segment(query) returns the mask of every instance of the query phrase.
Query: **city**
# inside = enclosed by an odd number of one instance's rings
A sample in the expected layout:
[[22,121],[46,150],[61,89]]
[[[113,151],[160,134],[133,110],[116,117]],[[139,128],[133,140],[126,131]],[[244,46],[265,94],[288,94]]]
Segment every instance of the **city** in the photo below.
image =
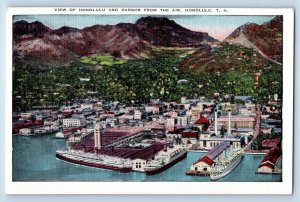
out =
[[[209,16],[210,22],[199,16],[193,19],[187,16],[173,17],[136,16],[132,17],[108,16],[103,17],[75,16],[69,19],[70,26],[62,25],[54,18],[41,15],[31,16],[15,16],[13,24],[13,81],[12,98],[13,110],[12,131],[13,181],[177,181],[282,182],[282,106],[283,98],[282,87],[283,79],[282,38],[283,20],[282,16]],[[207,26],[205,31],[196,31],[202,24]]]
[[212,171],[218,169],[217,165],[223,164],[231,153],[240,155],[237,164],[241,161],[243,153],[254,153],[265,154],[263,160],[257,168],[257,173],[270,174],[281,174],[281,121],[276,118],[281,112],[281,102],[276,94],[271,97],[267,105],[261,105],[255,102],[251,96],[228,96],[227,100],[216,93],[213,99],[202,97],[198,99],[188,99],[183,97],[180,102],[162,102],[157,99],[143,105],[127,106],[119,102],[105,102],[95,98],[76,103],[69,103],[69,106],[62,106],[58,109],[49,109],[28,111],[24,113],[14,113],[13,116],[16,121],[13,126],[13,132],[23,136],[37,136],[55,133],[53,137],[66,139],[66,149],[57,151],[55,156],[63,161],[122,172],[144,172],[148,175],[156,174],[162,172],[186,157],[187,151],[208,151],[208,153],[192,164],[186,174],[191,175],[210,176]]

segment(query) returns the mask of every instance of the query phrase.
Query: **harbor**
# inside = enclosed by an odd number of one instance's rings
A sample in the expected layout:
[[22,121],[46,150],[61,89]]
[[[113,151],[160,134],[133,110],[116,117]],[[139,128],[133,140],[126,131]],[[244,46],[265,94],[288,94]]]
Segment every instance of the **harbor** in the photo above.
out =
[[[212,182],[209,177],[190,176],[185,174],[192,164],[205,154],[205,152],[196,152],[188,151],[187,157],[165,171],[155,175],[146,175],[145,173],[139,172],[122,173],[108,170],[90,167],[71,163],[67,163],[56,159],[55,154],[56,150],[66,149],[66,139],[53,139],[54,134],[47,134],[34,137],[29,137],[13,135],[13,181],[27,181],[31,182],[38,181],[111,181],[115,182],[119,181],[154,182],[162,181],[191,182]],[[215,182],[278,182],[282,181],[282,175],[269,175],[256,173],[257,169],[264,157],[262,154],[244,154],[243,160],[241,162],[230,174]],[[37,148],[39,152],[36,152]]]

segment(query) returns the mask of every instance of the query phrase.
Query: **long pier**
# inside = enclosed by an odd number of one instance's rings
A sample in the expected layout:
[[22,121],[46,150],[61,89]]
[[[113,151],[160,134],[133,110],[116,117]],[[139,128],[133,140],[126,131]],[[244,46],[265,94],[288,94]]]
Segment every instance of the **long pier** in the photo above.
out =
[[146,131],[140,131],[142,132],[137,132],[136,134],[128,136],[126,136],[111,143],[109,143],[105,145],[103,145],[104,148],[108,148],[117,146],[123,144],[128,144],[131,140],[142,137],[152,132]]

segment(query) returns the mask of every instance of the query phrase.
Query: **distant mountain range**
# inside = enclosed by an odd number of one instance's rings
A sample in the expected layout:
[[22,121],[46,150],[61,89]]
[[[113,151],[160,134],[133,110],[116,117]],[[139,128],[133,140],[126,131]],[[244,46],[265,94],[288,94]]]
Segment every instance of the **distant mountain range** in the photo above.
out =
[[116,25],[96,25],[80,29],[65,26],[58,29],[52,29],[37,21],[30,23],[23,21],[18,21],[14,23],[13,28],[14,44],[13,42],[14,53],[20,58],[36,59],[41,60],[44,64],[51,61],[67,62],[77,56],[81,56],[93,54],[100,54],[104,53],[113,55],[125,59],[134,59],[147,57],[147,53],[143,50],[147,47],[152,45],[156,46],[179,47],[197,47],[203,44],[218,41],[203,32],[194,32],[179,25],[174,21],[164,17],[144,17],[137,20],[135,24],[129,23],[120,23]]
[[[41,66],[57,64],[67,64],[77,58],[83,56],[94,54],[109,54],[121,59],[138,59],[151,57],[151,52],[148,48],[153,46],[174,47],[192,47],[200,49],[193,54],[187,57],[181,65],[184,68],[199,68],[199,65],[206,65],[216,62],[220,56],[215,54],[226,50],[227,44],[253,49],[265,59],[273,63],[282,64],[282,52],[283,43],[282,39],[283,25],[283,20],[282,16],[276,16],[275,18],[261,25],[252,23],[248,23],[239,27],[235,30],[221,43],[204,32],[195,32],[181,26],[174,21],[164,17],[143,17],[139,19],[134,23],[120,23],[116,25],[96,25],[79,29],[65,26],[58,29],[52,29],[37,21],[30,23],[26,21],[18,21],[13,24],[13,41],[14,59],[29,62],[33,61]],[[237,60],[236,56],[241,54],[242,59],[244,50],[238,49],[239,53],[226,55],[227,59],[233,61]],[[259,57],[254,53],[254,59]],[[220,51],[215,51],[222,47]],[[208,59],[212,57],[214,61]],[[203,63],[205,60],[209,64]]]

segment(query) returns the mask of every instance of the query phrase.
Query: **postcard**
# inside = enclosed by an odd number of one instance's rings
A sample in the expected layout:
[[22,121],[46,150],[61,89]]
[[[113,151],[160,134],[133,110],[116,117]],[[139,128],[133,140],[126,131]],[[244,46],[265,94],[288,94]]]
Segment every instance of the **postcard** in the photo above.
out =
[[25,7],[21,8],[8,8],[7,15],[6,64],[6,190],[6,194],[291,194],[293,182],[293,99],[294,9],[246,8],[173,8],[47,7]]

